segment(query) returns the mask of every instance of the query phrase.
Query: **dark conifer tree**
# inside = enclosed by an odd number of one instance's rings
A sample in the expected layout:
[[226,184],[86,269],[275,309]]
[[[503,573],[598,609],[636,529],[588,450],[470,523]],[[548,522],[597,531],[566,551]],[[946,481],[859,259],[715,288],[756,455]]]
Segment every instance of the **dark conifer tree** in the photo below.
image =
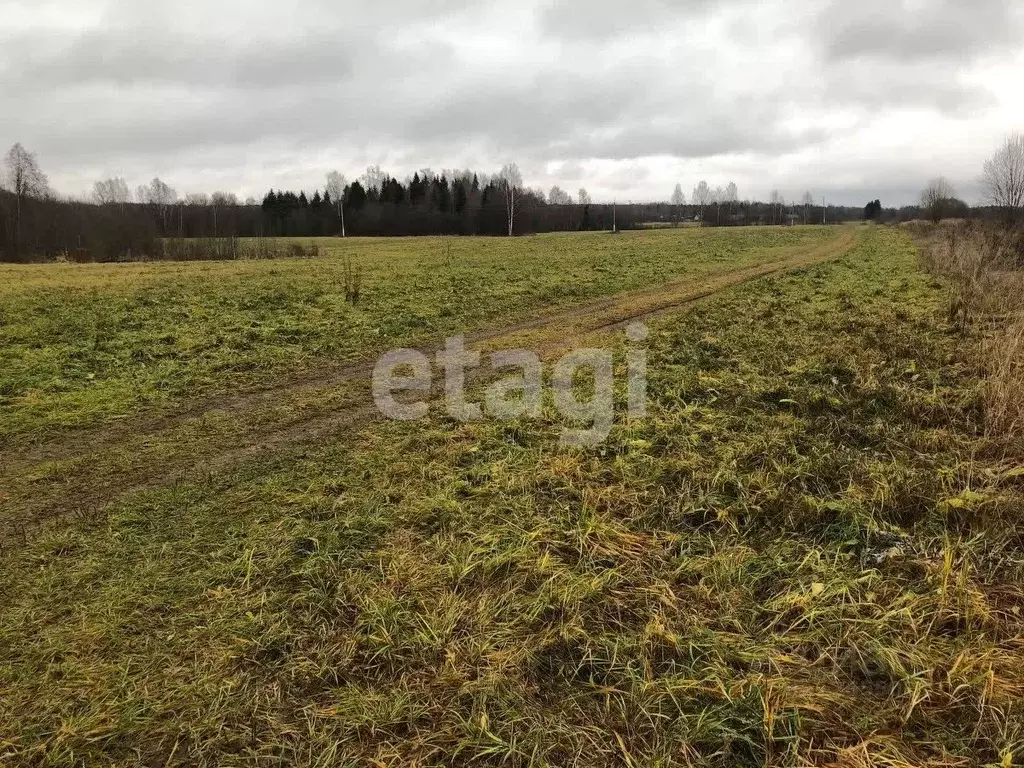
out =
[[381,202],[386,203],[390,203],[396,205],[402,205],[405,201],[405,190],[401,184],[393,177],[387,180],[384,185],[381,196]]
[[424,181],[420,179],[418,172],[416,172],[409,186],[409,198],[410,204],[415,206],[421,204],[424,200],[426,192]]
[[461,214],[465,208],[468,200],[465,186],[463,182],[457,179],[454,184],[453,204],[455,212]]
[[451,210],[451,191],[446,177],[443,174],[437,182],[437,206],[440,211],[447,213]]
[[354,181],[348,188],[345,204],[345,207],[350,207],[354,210],[360,210],[364,208],[369,200],[366,192],[360,182]]

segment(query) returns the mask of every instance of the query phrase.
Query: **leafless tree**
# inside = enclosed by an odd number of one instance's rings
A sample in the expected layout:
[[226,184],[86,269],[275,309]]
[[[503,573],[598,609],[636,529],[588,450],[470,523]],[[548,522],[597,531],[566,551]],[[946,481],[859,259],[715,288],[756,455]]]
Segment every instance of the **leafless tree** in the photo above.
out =
[[166,231],[169,208],[178,200],[177,192],[159,178],[154,178],[149,185],[137,187],[138,202],[155,206],[159,211],[163,220],[164,227]]
[[680,212],[683,205],[685,205],[685,196],[680,183],[677,183],[672,193],[670,200],[670,204],[675,208],[677,222],[680,217]]
[[48,181],[46,176],[40,169],[35,153],[28,152],[20,143],[15,143],[6,155],[5,162],[7,170],[7,178],[12,192],[19,197],[44,197],[48,191]]
[[551,205],[571,205],[573,202],[571,195],[556,185],[553,186],[548,194],[548,203]]
[[21,252],[22,206],[25,198],[44,197],[48,192],[48,181],[46,176],[39,167],[35,154],[27,151],[20,143],[15,143],[6,155],[5,162],[7,170],[7,176],[10,187],[15,196],[16,207],[15,242],[15,252]]
[[712,193],[706,181],[703,180],[694,188],[692,198],[694,204],[699,206],[700,210],[700,219],[703,224],[704,218],[704,208],[709,205],[712,199]]
[[730,181],[725,190],[726,201],[729,205],[730,209],[730,214],[734,213],[735,207],[739,200],[738,189],[737,185],[733,182]]
[[510,163],[502,168],[499,174],[500,186],[503,194],[508,227],[508,236],[513,236],[515,217],[520,205],[523,181],[521,173],[515,163]]
[[102,205],[111,204],[123,205],[131,202],[131,193],[127,184],[123,178],[117,177],[95,182],[92,195],[92,199],[98,204]]
[[204,193],[189,193],[185,195],[184,202],[185,205],[196,207],[204,207],[210,205],[210,199],[208,195]]
[[809,190],[804,193],[802,200],[802,204],[804,209],[804,223],[805,225],[809,223],[809,212],[814,203],[814,199],[812,194]]
[[716,209],[716,225],[721,225],[721,207],[726,201],[726,194],[725,189],[720,186],[716,186],[712,193],[712,201],[714,202]]
[[142,185],[137,188],[137,194],[138,202],[157,206],[164,207],[174,204],[177,200],[177,192],[163,181],[158,178],[154,178],[148,185]]
[[681,206],[685,204],[686,198],[680,183],[677,183],[670,198],[670,203],[674,206]]
[[772,224],[779,223],[780,219],[781,209],[784,203],[783,199],[780,193],[776,188],[771,192],[769,200],[772,212]]
[[581,187],[578,192],[578,201],[580,205],[590,205],[592,201],[586,189]]
[[934,222],[938,222],[943,218],[948,207],[948,203],[955,195],[952,185],[945,177],[937,177],[930,180],[923,191],[921,197],[921,204],[922,208]]
[[212,193],[211,200],[211,205],[213,213],[214,227],[214,236],[216,237],[218,233],[218,213],[219,209],[237,206],[238,202],[237,196],[233,193],[219,191]]
[[362,185],[368,194],[378,194],[389,177],[383,172],[379,165],[367,167],[366,171],[361,178]]
[[172,205],[177,202],[178,196],[176,190],[165,183],[158,178],[154,178],[150,186],[152,193],[152,198],[154,203],[160,206],[165,207]]
[[986,197],[991,204],[1001,209],[1008,220],[1020,220],[1024,214],[1024,133],[1015,132],[1009,136],[993,156],[983,164],[982,184]]
[[347,186],[346,177],[335,169],[326,174],[326,190],[337,208],[341,224],[341,232],[343,239],[346,235],[343,201],[345,187]]

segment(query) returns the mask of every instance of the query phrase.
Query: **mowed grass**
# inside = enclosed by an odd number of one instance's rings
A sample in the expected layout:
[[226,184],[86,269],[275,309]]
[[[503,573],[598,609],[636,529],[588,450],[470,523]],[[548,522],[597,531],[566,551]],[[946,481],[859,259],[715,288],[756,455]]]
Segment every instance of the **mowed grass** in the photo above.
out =
[[[709,230],[551,235],[510,239],[488,238],[320,239],[323,257],[307,260],[96,265],[0,266],[0,439],[8,443],[69,427],[82,427],[147,407],[171,404],[183,398],[265,383],[283,373],[300,373],[328,362],[360,359],[387,348],[418,343],[570,305],[595,297],[685,277],[699,278],[713,271],[768,262],[797,247],[810,247],[836,236],[835,228]],[[362,298],[355,307],[345,301],[344,276],[348,265],[363,272]]]
[[1019,444],[984,436],[975,368],[949,318],[946,289],[923,274],[904,233],[873,227],[842,260],[727,291],[696,309],[650,323],[650,416],[634,423],[620,418],[604,446],[586,450],[559,447],[561,420],[549,403],[541,421],[456,423],[436,411],[425,422],[372,424],[356,436],[249,464],[204,480],[131,495],[101,514],[52,525],[0,560],[0,763],[15,765],[955,766],[1016,766],[1024,748],[1024,607]]

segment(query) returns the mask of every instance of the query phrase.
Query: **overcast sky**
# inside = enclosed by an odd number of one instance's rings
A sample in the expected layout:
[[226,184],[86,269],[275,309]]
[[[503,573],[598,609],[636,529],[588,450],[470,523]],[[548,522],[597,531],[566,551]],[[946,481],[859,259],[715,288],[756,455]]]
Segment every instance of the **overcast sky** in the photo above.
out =
[[967,200],[977,202],[980,165],[1010,130],[1024,128],[1024,3],[1019,0],[650,0],[563,2],[460,0],[295,0],[285,3],[262,0],[0,0],[0,146],[19,141],[35,153],[57,192],[83,195],[97,178],[123,175],[132,187],[158,175],[181,193],[220,190],[259,196],[269,187],[314,190],[333,167],[353,178],[374,163],[401,179],[421,167],[496,171],[504,162],[517,161],[529,187],[586,188],[597,200],[667,200],[677,180],[688,195],[701,178],[717,186],[736,181],[741,197],[766,198],[774,187],[793,200],[808,189],[835,202],[860,204],[878,196],[886,206],[915,202],[926,178],[944,173]]

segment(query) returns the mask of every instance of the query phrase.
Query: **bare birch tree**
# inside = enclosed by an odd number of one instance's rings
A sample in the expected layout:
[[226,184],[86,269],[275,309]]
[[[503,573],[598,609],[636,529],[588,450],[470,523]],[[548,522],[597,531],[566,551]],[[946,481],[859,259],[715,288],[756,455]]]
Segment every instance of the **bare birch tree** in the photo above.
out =
[[213,193],[211,197],[211,204],[214,222],[214,236],[218,236],[218,213],[220,208],[234,207],[238,205],[238,201],[237,196],[233,193],[222,192],[218,191]]
[[5,162],[7,169],[7,175],[11,190],[15,194],[16,210],[15,241],[15,252],[20,252],[21,246],[22,214],[22,207],[24,199],[45,196],[48,191],[48,181],[46,176],[39,167],[35,154],[27,151],[20,143],[15,143],[6,155]]
[[503,195],[508,227],[508,237],[513,236],[515,219],[521,201],[523,179],[516,163],[510,163],[502,168],[499,174],[499,185]]
[[729,205],[730,215],[735,214],[735,207],[739,201],[738,188],[736,184],[730,181],[725,190],[726,201]]
[[100,205],[114,204],[123,206],[131,201],[131,193],[127,184],[123,178],[115,177],[95,182],[93,188],[92,197],[93,201]]
[[921,200],[921,207],[934,222],[939,222],[943,218],[948,207],[948,201],[954,197],[955,193],[951,183],[944,177],[936,177],[929,181],[922,193]]
[[676,219],[679,220],[682,206],[685,205],[685,196],[680,183],[677,183],[670,198],[670,204],[676,208]]
[[716,186],[712,193],[712,199],[716,208],[716,225],[720,226],[721,222],[721,207],[726,201],[726,190],[720,186]]
[[590,205],[592,201],[586,189],[581,187],[578,192],[578,201],[580,205]]
[[551,205],[571,205],[573,202],[571,195],[556,185],[551,188],[548,194],[548,203]]
[[982,184],[987,200],[993,205],[1001,209],[1008,220],[1020,220],[1024,211],[1024,133],[1012,133],[991,158],[984,163],[982,178]]
[[140,202],[155,206],[161,214],[165,231],[167,226],[168,210],[178,199],[176,191],[157,177],[152,180],[148,186],[139,187]]
[[378,195],[384,184],[388,179],[388,175],[383,171],[379,165],[376,165],[367,167],[366,171],[361,178],[362,183],[367,193],[373,195]]
[[345,176],[336,170],[332,170],[326,174],[326,191],[330,196],[337,209],[341,225],[341,234],[343,238],[346,237],[346,233],[344,211],[344,191],[347,184]]
[[694,189],[692,198],[694,204],[699,206],[700,212],[700,220],[703,225],[705,207],[710,204],[712,197],[712,193],[706,181],[702,180]]
[[771,206],[772,214],[772,225],[779,223],[779,215],[783,203],[783,199],[780,193],[776,188],[771,193],[769,201]]

